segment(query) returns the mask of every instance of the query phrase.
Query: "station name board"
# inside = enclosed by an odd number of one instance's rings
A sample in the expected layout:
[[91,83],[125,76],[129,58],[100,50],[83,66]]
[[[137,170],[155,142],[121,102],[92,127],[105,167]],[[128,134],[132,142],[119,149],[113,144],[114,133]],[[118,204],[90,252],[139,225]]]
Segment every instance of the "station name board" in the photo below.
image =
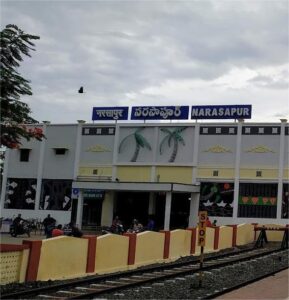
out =
[[250,105],[220,105],[216,106],[192,106],[191,111],[191,119],[250,119],[251,117],[252,106]]
[[[190,119],[250,119],[252,112],[252,105],[211,105],[209,106],[192,106]],[[133,106],[131,111],[130,120],[187,120],[189,117],[189,106]],[[93,107],[92,119],[93,121],[114,120],[114,121],[121,120],[128,120],[128,115],[129,107]]]
[[138,106],[136,107],[132,107],[131,118],[133,120],[164,120],[169,119],[167,120],[178,119],[176,120],[184,119],[188,119],[189,110],[189,106],[146,106],[144,107]]
[[128,107],[94,107],[93,110],[92,116],[92,120],[100,121],[105,120],[127,120],[128,118]]

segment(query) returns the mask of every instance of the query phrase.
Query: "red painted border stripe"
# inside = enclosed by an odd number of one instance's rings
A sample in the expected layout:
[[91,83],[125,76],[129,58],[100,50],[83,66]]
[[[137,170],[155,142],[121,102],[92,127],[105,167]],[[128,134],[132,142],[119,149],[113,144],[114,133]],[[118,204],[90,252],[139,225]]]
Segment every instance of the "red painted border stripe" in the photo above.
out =
[[232,241],[232,247],[235,247],[236,246],[237,236],[237,225],[227,225],[233,228]]
[[86,273],[93,273],[95,270],[96,249],[97,241],[97,237],[95,236],[83,236],[83,238],[88,239],[88,245],[87,258]]
[[220,227],[214,227],[215,231],[214,236],[214,250],[217,250],[219,245],[219,239]]
[[37,241],[23,240],[23,244],[29,246],[30,250],[26,275],[26,281],[36,281],[38,272],[40,258],[42,243],[42,241]]
[[188,228],[187,230],[191,231],[191,243],[190,254],[194,254],[196,250],[196,235],[197,233],[196,228]]
[[128,265],[133,265],[135,263],[136,247],[136,241],[137,237],[136,233],[125,233],[122,235],[129,237],[129,243],[128,260]]
[[21,251],[25,249],[29,249],[29,245],[22,245],[6,244],[0,244],[0,252],[6,252]]
[[163,258],[165,259],[169,258],[170,241],[171,233],[170,231],[162,230],[160,230],[160,232],[165,234],[164,249]]

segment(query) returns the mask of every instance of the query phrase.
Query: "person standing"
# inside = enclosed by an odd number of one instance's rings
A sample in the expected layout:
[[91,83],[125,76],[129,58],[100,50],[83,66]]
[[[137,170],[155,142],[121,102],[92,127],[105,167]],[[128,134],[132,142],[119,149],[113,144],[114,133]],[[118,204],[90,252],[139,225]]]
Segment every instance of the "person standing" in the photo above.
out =
[[51,237],[51,235],[52,231],[55,226],[56,220],[52,217],[51,216],[49,213],[46,218],[43,220],[44,232],[47,238]]

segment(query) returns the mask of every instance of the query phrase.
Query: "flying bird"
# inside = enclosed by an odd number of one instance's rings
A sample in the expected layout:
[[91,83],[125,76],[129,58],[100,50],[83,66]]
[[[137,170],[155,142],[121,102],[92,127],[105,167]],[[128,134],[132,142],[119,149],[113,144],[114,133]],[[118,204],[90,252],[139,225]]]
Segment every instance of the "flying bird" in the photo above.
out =
[[81,86],[79,90],[78,89],[78,93],[84,93],[84,90],[82,86]]

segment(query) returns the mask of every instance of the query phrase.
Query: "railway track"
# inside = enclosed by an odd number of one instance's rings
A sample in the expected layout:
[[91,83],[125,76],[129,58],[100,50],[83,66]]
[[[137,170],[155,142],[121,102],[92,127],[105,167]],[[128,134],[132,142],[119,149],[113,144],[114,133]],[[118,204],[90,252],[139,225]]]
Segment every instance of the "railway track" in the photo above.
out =
[[[199,272],[199,264],[197,260],[185,262],[158,266],[141,270],[136,270],[119,274],[114,274],[106,276],[99,276],[94,278],[82,279],[63,284],[14,293],[1,295],[2,299],[75,299],[92,299],[93,297],[105,294],[118,292],[127,289],[163,281],[176,278],[183,276],[195,274]],[[224,254],[205,259],[203,271],[208,272],[211,270],[223,268],[227,266],[240,264],[252,260],[256,260],[265,256],[275,255],[283,251],[287,251],[278,249],[270,250],[262,248],[263,249],[248,249],[238,252]],[[224,289],[216,292],[220,293],[225,293]]]

